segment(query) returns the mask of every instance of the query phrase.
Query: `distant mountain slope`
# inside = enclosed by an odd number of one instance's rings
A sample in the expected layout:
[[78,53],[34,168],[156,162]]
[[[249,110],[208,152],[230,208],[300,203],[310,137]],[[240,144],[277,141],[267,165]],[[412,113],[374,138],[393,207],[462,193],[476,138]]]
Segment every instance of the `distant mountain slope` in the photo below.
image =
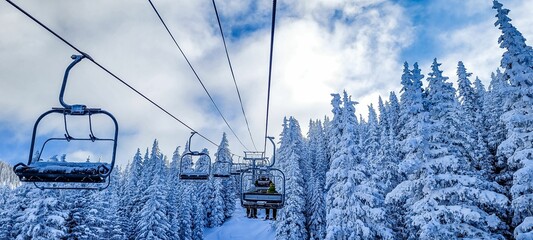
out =
[[20,186],[20,182],[17,177],[14,173],[11,166],[8,164],[2,161],[0,161],[0,186],[9,186],[10,188],[14,188]]

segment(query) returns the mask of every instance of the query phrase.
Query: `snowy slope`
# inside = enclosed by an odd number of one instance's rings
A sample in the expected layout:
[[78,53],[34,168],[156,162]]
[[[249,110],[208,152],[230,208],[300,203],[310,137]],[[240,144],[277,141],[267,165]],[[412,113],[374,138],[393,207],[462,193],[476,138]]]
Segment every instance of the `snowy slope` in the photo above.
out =
[[258,219],[247,219],[245,209],[241,207],[239,202],[238,202],[233,216],[225,222],[222,226],[214,228],[206,228],[204,231],[204,240],[238,240],[242,239],[265,240],[275,240],[275,228],[272,220],[264,221],[264,210],[258,210]]

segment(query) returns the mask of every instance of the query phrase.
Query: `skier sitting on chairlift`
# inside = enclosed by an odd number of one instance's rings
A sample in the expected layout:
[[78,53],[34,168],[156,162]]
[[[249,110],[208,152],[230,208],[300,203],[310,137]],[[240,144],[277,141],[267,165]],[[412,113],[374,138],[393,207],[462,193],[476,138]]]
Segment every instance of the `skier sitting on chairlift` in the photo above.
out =
[[[270,181],[270,185],[267,191],[267,193],[272,194],[277,192],[275,188],[275,184],[271,182]],[[271,209],[267,208],[265,210],[265,220],[269,220],[269,214],[270,210]],[[273,211],[273,218],[270,219],[276,220],[277,214],[277,209],[274,208]]]

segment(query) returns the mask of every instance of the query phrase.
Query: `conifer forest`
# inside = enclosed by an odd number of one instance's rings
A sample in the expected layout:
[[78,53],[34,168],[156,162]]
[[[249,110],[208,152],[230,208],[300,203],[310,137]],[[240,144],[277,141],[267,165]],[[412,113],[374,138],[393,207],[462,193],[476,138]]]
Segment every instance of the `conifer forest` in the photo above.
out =
[[[495,69],[485,84],[468,70],[470,66],[457,59],[456,72],[444,72],[438,58],[433,59],[430,69],[422,69],[417,62],[404,62],[402,75],[397,77],[402,89],[390,89],[389,96],[381,96],[368,106],[358,106],[358,97],[346,91],[330,94],[331,111],[312,119],[297,119],[289,113],[282,123],[282,133],[275,133],[275,163],[272,167],[284,173],[283,184],[276,182],[277,190],[284,195],[283,206],[278,209],[276,220],[265,221],[277,239],[303,240],[402,239],[533,239],[533,49],[509,18],[509,10],[497,1],[493,1],[495,27],[502,33],[496,40],[503,51],[499,68]],[[221,227],[231,218],[246,211],[241,205],[245,183],[239,174],[223,178],[213,177],[218,161],[234,165],[238,163],[230,148],[238,143],[228,141],[228,136],[224,133],[218,137],[216,153],[203,148],[193,156],[200,156],[194,163],[194,169],[211,169],[211,175],[203,181],[184,180],[180,176],[183,167],[192,169],[189,141],[184,141],[171,153],[163,153],[156,138],[151,146],[138,146],[131,156],[117,156],[128,164],[117,165],[108,177],[109,186],[102,190],[71,190],[39,189],[32,183],[21,183],[10,164],[0,162],[0,239],[160,239],[191,240],[204,239],[206,229]],[[45,162],[64,162],[69,156],[51,159],[36,159]],[[306,125],[307,132],[302,132],[302,124]],[[368,115],[360,114],[362,107]]]

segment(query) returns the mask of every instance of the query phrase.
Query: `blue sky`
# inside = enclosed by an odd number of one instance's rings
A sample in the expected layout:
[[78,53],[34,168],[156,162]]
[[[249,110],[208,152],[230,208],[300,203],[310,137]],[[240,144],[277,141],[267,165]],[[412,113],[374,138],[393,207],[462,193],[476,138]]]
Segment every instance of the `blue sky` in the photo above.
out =
[[[454,83],[457,61],[463,61],[468,69],[488,85],[490,73],[498,67],[502,51],[496,42],[500,31],[493,26],[495,12],[491,9],[492,0],[447,0],[425,1],[391,0],[322,0],[312,1],[287,0],[278,2],[278,9],[269,134],[278,138],[284,116],[296,116],[305,132],[309,119],[321,119],[330,113],[330,93],[346,90],[359,104],[356,111],[364,116],[370,103],[376,104],[379,96],[388,99],[389,91],[399,91],[403,61],[419,63],[425,75],[434,57],[441,61],[444,73]],[[31,0],[15,2],[91,55],[97,60],[214,142],[219,143],[223,132],[227,132],[231,149],[238,154],[244,150],[219,117],[146,1],[104,1]],[[63,73],[74,51],[47,33],[5,2],[0,2],[0,92],[0,159],[12,164],[27,160],[33,122],[43,112],[58,105],[57,98]],[[143,152],[157,137],[163,153],[170,157],[176,146],[183,146],[191,132],[125,88],[86,60],[75,67],[66,97],[70,101],[107,109],[117,117],[120,125],[118,160],[121,165],[127,163],[139,147]],[[156,0],[154,2],[229,122],[248,148],[252,148],[228,68],[211,1],[184,1]],[[218,5],[237,79],[256,144],[262,148],[264,129],[271,1],[219,0]],[[533,5],[521,0],[501,0],[505,7],[511,9],[512,22],[532,45]],[[208,147],[212,153],[216,148],[197,137],[194,145]],[[46,125],[43,130],[50,133],[61,133],[61,127]]]

